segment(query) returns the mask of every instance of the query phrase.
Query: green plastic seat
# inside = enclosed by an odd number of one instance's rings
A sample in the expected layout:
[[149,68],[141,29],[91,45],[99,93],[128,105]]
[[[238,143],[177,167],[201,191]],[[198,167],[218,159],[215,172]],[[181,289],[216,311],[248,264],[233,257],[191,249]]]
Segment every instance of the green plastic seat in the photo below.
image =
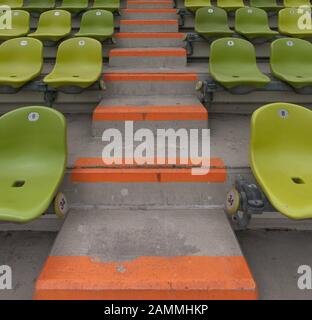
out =
[[12,38],[24,36],[28,34],[30,27],[30,16],[28,12],[27,11],[19,10],[12,10],[12,29],[0,29],[0,40],[7,40]]
[[227,11],[233,11],[237,10],[237,9],[245,6],[243,0],[217,0],[217,6],[226,10]]
[[311,5],[310,0],[284,0],[284,6],[287,7],[296,7],[305,6],[309,6]]
[[210,7],[211,5],[211,0],[185,0],[184,3],[184,7],[188,10],[192,12],[196,12],[198,8],[199,9],[205,7]]
[[294,219],[303,219],[312,218],[312,200],[311,196],[312,190],[312,112],[308,109],[297,105],[285,103],[276,103],[262,106],[252,114],[251,127],[250,161],[252,171],[257,181],[266,196],[275,209],[287,217]]
[[300,38],[311,38],[312,36],[312,30],[309,28],[299,28],[298,23],[299,20],[302,15],[296,8],[285,8],[279,11],[278,20],[278,29],[280,33],[286,35],[295,37]]
[[282,7],[278,5],[276,0],[250,0],[250,6],[252,7],[256,7],[262,9],[266,11],[275,11],[280,9]]
[[25,38],[18,38],[7,40],[0,45],[0,85],[18,89],[38,76],[41,72],[43,64],[43,46],[40,40],[23,37]]
[[65,37],[69,35],[71,31],[71,15],[68,11],[62,10],[52,10],[42,13],[40,16],[37,29],[35,32],[29,34],[28,36],[44,41],[58,41]]
[[0,0],[0,6],[8,6],[12,9],[18,9],[23,7],[24,1],[25,0]]
[[80,37],[67,40],[61,43],[58,49],[55,65],[51,73],[44,78],[44,82],[53,88],[72,87],[87,88],[97,81],[101,75],[102,71],[102,47],[100,42],[94,39],[88,38]]
[[269,26],[269,20],[266,11],[258,8],[247,7],[245,8],[241,8],[236,11],[235,20],[235,31],[250,40],[258,38],[265,38],[269,39],[277,35],[278,32],[271,30]]
[[195,20],[195,31],[202,36],[206,38],[215,38],[231,36],[233,32],[228,25],[228,19],[226,11],[220,8],[214,7],[209,7],[207,8],[201,8],[196,11]]
[[120,8],[120,0],[94,0],[93,9],[104,9],[109,11],[114,12],[118,11]]
[[75,37],[88,37],[96,39],[101,42],[112,37],[114,33],[114,17],[112,12],[104,10],[96,9],[98,10],[90,10],[84,13],[81,20],[80,28],[79,32],[75,34]]
[[45,107],[35,107],[23,107],[10,112],[0,117],[0,150],[1,154],[0,161],[0,221],[5,221],[19,223],[26,223],[39,217],[47,210],[55,195],[63,178],[66,166],[67,145],[66,140],[66,122],[64,116],[56,110]]
[[259,70],[256,61],[256,54],[254,46],[246,40],[235,38],[223,38],[214,41],[211,46],[210,53],[209,67],[212,78],[226,88],[231,89],[237,87],[243,87],[258,88],[263,87],[270,82],[270,79]]
[[303,88],[312,85],[312,72],[311,68],[312,62],[312,44],[306,40],[290,38],[282,38],[274,41],[271,45],[270,64],[273,75],[277,78],[286,82],[295,88]]
[[56,8],[55,7],[55,0],[28,0],[27,5],[24,5],[24,9],[29,11],[36,12],[42,12]]
[[89,0],[63,0],[60,6],[58,7],[61,9],[66,10],[72,13],[78,13],[87,9],[88,8]]

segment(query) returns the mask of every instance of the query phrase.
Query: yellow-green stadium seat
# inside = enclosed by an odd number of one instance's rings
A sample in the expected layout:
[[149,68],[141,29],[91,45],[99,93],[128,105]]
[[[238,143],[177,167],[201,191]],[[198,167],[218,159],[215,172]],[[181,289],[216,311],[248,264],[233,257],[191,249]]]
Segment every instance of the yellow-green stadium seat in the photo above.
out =
[[114,31],[114,17],[112,12],[104,10],[97,9],[95,10],[90,10],[84,13],[81,20],[80,28],[79,32],[74,35],[77,37],[88,37],[96,39],[102,42],[103,41],[112,38]]
[[[303,15],[300,11],[299,13],[297,8],[285,8],[279,11],[278,20],[278,29],[280,33],[286,35],[295,37],[300,38],[311,38],[312,36],[312,30],[309,25],[305,25],[305,19],[301,20],[299,19],[302,19]],[[300,26],[300,20],[303,24],[302,27],[298,27]]]
[[29,11],[38,12],[43,12],[49,10],[54,9],[55,5],[55,0],[28,0],[27,5],[24,5],[24,9]]
[[217,0],[217,6],[226,10],[227,11],[235,11],[237,9],[245,6],[243,0]]
[[18,9],[23,7],[24,1],[25,0],[0,0],[0,6],[8,6],[12,9]]
[[63,0],[60,6],[58,7],[61,9],[66,10],[72,13],[78,13],[87,9],[88,8],[89,0]]
[[284,6],[287,7],[294,7],[305,6],[309,6],[311,5],[310,0],[284,0]]
[[228,19],[227,14],[225,10],[217,7],[204,7],[206,8],[201,8],[196,11],[195,20],[195,31],[202,36],[206,38],[216,38],[230,36],[234,33],[229,27],[228,24]]
[[235,38],[221,38],[213,42],[211,46],[209,64],[210,73],[213,79],[218,82],[227,89],[231,89],[236,87],[257,88],[263,87],[270,82],[270,79],[259,70],[256,61],[256,54],[254,46],[246,40]]
[[66,139],[66,122],[64,116],[57,111],[50,108],[33,106],[35,107],[22,107],[8,113],[0,117],[0,190],[0,221],[20,223],[26,223],[39,217],[46,211],[53,200],[63,179],[66,166],[67,146]]
[[5,40],[13,38],[18,37],[24,36],[28,34],[30,27],[30,15],[27,11],[19,10],[12,10],[12,21],[11,19],[12,24],[12,28],[10,29],[0,29],[0,40]]
[[251,127],[250,162],[252,171],[256,179],[262,190],[274,208],[281,213],[286,216],[293,219],[303,219],[312,218],[312,199],[310,195],[312,194],[312,138],[312,112],[308,109],[297,105],[285,103],[276,103],[262,106],[252,114]]
[[250,40],[257,39],[270,39],[277,35],[278,32],[271,30],[269,26],[269,20],[266,11],[262,10],[263,9],[248,7],[244,7],[246,8],[241,8],[236,11],[235,16],[235,31]]
[[280,9],[281,7],[282,6],[278,5],[276,0],[250,0],[250,6],[252,7],[256,7],[262,9],[266,11],[275,11]]
[[298,89],[310,86],[312,85],[312,44],[306,40],[291,38],[283,38],[274,41],[271,45],[270,64],[273,75],[279,79],[283,80],[293,87]]
[[0,45],[0,85],[17,89],[21,87],[38,76],[41,72],[43,63],[43,45],[39,40],[24,37],[22,38],[9,39]]
[[184,7],[188,10],[192,12],[196,12],[197,9],[205,7],[210,7],[211,5],[211,0],[185,0],[184,5]]
[[65,37],[69,35],[71,31],[71,15],[68,11],[62,10],[51,10],[43,13],[40,16],[37,29],[35,32],[29,34],[28,36],[39,39],[43,41],[58,41]]
[[44,78],[45,83],[54,88],[62,88],[71,87],[84,89],[90,86],[100,78],[102,71],[102,47],[100,42],[94,39],[82,37],[67,40],[61,43],[58,49],[55,65],[51,73]]
[[114,12],[118,11],[120,8],[120,0],[94,0],[93,8],[96,9],[104,9],[109,11]]

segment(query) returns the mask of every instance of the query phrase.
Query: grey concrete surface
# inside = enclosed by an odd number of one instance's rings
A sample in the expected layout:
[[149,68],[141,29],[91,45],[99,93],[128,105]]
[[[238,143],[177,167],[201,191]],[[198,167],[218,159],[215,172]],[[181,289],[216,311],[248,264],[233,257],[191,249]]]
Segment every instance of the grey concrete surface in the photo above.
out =
[[[237,237],[257,283],[260,293],[260,299],[312,299],[312,291],[302,291],[297,288],[297,270],[299,265],[304,264],[312,266],[312,232],[294,231],[277,231],[252,230],[248,231],[241,231],[236,233]],[[5,264],[11,265],[13,272],[13,290],[0,291],[0,300],[27,299],[31,299],[34,287],[34,282],[52,246],[56,233],[30,232],[0,232],[0,265]]]

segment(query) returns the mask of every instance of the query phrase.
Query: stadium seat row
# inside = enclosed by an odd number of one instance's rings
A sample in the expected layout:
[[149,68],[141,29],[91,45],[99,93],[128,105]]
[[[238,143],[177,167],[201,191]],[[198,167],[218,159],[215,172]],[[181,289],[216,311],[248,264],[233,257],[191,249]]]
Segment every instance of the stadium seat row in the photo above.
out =
[[[44,41],[58,41],[68,36],[71,32],[72,27],[71,22],[71,15],[68,11],[62,10],[53,10],[47,11],[41,14],[39,20],[37,29],[34,33],[29,33],[30,27],[30,16],[27,11],[19,10],[12,10],[12,29],[0,29],[0,40],[5,40],[16,37],[29,36]],[[99,9],[86,11],[83,15],[81,21],[80,30],[74,35],[77,37],[91,37],[101,41],[111,38],[114,32],[114,19],[113,14],[109,11]]]
[[[236,38],[222,38],[212,42],[210,54],[209,68],[212,78],[226,88],[231,89],[236,87],[245,86],[256,88],[262,88],[271,82],[271,79],[260,71],[257,65],[255,48],[249,41]],[[312,65],[312,44],[305,40],[293,38],[283,38],[273,41],[271,45],[270,62],[271,72],[277,78],[287,83],[296,90],[312,86],[312,70],[310,66]]]
[[[263,9],[267,11],[276,11],[285,7],[311,6],[310,0],[283,0],[283,6],[278,5],[277,0],[250,0],[249,5],[253,7],[257,7]],[[227,11],[234,11],[245,6],[244,0],[217,0],[216,5],[221,8],[225,9]],[[186,9],[193,12],[200,8],[209,6],[213,5],[211,0],[185,0],[184,4]]]
[[[56,4],[56,0],[0,0],[0,6],[6,5],[14,9],[18,9],[22,8],[29,11],[40,12],[56,8]],[[61,5],[57,8],[67,10],[73,13],[77,13],[85,10],[89,8],[89,0],[63,0]],[[92,8],[97,9],[103,9],[108,10],[114,12],[119,10],[120,6],[120,0],[94,0]]]
[[[102,72],[102,46],[100,42],[90,38],[80,37],[67,40],[61,43],[58,49],[54,68],[51,73],[44,77],[43,82],[53,88],[59,88],[70,87],[83,89],[89,87],[99,79]],[[6,88],[11,92],[16,91],[26,84],[40,75],[43,65],[43,43],[39,40],[25,37],[7,40],[0,45],[0,85],[4,90],[0,91],[4,93]]]
[[[245,7],[237,10],[235,16],[235,32],[244,36],[250,40],[258,38],[272,38],[279,34],[278,32],[271,30],[269,26],[269,22],[267,14],[264,10],[252,7]],[[232,35],[233,31],[228,27],[228,18],[225,10],[217,7],[205,7],[197,10],[195,17],[195,31],[202,36],[206,38],[215,38]],[[312,38],[312,28],[300,28],[298,25],[299,18],[303,15],[295,8],[286,8],[279,11],[278,20],[278,30],[280,34],[301,38]]]

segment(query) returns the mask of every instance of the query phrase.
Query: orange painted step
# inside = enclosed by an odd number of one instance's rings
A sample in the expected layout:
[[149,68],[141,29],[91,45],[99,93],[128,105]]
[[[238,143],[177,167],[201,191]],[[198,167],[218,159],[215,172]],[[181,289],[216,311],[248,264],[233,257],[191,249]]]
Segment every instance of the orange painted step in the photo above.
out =
[[194,73],[108,73],[104,74],[104,80],[107,81],[197,81],[198,79],[198,75]]
[[132,5],[156,5],[154,4],[163,5],[172,5],[173,3],[173,1],[169,0],[161,0],[145,1],[129,0],[127,2],[127,6]]
[[109,55],[109,57],[116,57],[114,56],[123,57],[132,57],[136,56],[149,57],[159,57],[163,56],[180,57],[185,57],[187,53],[185,49],[183,48],[163,48],[159,49],[155,48],[130,48],[126,49],[122,48],[123,49],[114,49],[110,50]]
[[181,165],[177,167],[168,164],[162,165],[157,164],[153,165],[129,165],[125,163],[120,165],[114,165],[108,166],[103,162],[102,158],[82,158],[76,161],[75,167],[72,171],[71,178],[72,182],[78,182],[101,183],[112,182],[119,183],[124,182],[135,183],[139,182],[162,183],[199,182],[197,183],[221,183],[225,182],[227,177],[225,165],[221,159],[217,158],[212,158],[210,162],[210,169],[207,174],[198,175],[194,175],[191,168],[198,168],[198,166],[192,166],[191,164]]
[[208,111],[203,105],[199,104],[198,105],[180,106],[103,106],[99,105],[93,112],[93,121],[152,121],[189,120],[208,120]]
[[218,299],[257,299],[258,295],[256,286],[247,264],[243,256],[142,256],[133,260],[118,262],[102,262],[88,256],[50,256],[46,262],[42,272],[37,280],[34,298],[46,300],[51,299],[98,299],[102,300],[159,299],[201,299],[205,300]]
[[151,14],[168,13],[176,13],[177,11],[177,9],[122,9],[123,12],[128,13],[142,13]]

